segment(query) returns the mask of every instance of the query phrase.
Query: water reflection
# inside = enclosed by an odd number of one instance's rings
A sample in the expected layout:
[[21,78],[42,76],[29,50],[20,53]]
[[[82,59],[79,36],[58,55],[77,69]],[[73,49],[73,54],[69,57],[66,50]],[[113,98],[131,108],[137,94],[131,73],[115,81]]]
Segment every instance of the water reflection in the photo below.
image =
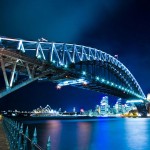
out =
[[126,139],[128,147],[133,150],[145,150],[150,148],[149,141],[150,135],[149,137],[150,129],[150,121],[148,119],[144,118],[140,118],[130,119],[131,118],[127,119],[126,120],[125,124],[126,128]]
[[[53,145],[53,149],[54,149],[58,150],[59,148],[61,135],[62,129],[62,123],[58,120],[54,120],[52,121],[48,121],[45,125],[45,133],[42,134],[46,135],[46,137],[50,136],[51,138],[51,142]],[[44,138],[43,141],[44,143]]]
[[77,137],[78,143],[77,148],[80,150],[88,150],[89,148],[89,144],[87,143],[90,143],[91,133],[91,124],[88,122],[78,122],[78,128],[77,132],[78,136],[77,134],[78,139]]
[[141,118],[130,118],[126,119],[122,118],[105,118],[107,119],[87,120],[56,120],[40,123],[31,124],[28,126],[36,126],[37,128],[39,140],[39,144],[43,147],[45,148],[46,142],[49,135],[51,136],[51,142],[52,146],[51,149],[54,150],[109,150],[149,150],[150,146],[150,141],[149,143],[150,135],[150,120],[148,117],[147,119]]

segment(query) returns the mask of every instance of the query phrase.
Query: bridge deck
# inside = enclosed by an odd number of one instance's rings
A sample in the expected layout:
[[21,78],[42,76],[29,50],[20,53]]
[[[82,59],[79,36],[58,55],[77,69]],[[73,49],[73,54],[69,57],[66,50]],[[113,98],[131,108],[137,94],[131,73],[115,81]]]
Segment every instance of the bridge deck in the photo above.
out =
[[9,146],[5,133],[3,129],[2,122],[0,119],[0,150],[9,150]]

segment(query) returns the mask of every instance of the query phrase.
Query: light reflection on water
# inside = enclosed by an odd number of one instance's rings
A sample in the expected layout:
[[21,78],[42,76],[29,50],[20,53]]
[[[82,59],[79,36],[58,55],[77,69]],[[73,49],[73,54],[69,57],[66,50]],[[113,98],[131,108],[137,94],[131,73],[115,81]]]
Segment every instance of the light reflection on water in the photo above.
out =
[[77,137],[77,142],[78,140],[77,148],[82,150],[83,149],[88,149],[88,144],[86,143],[90,143],[91,137],[91,125],[87,122],[78,122],[77,125],[77,134],[78,132]]
[[126,140],[129,148],[133,150],[144,150],[149,148],[150,150],[150,144],[147,143],[149,143],[150,133],[150,120],[148,119],[143,118],[139,118],[137,119],[132,120],[130,119],[126,119],[125,126],[126,124],[126,138],[127,136]]
[[50,135],[51,139],[51,149],[54,150],[149,150],[150,148],[150,141],[149,143],[150,135],[150,119],[148,118],[109,118],[101,119],[102,118],[95,120],[55,120],[36,122],[27,122],[25,123],[29,125],[29,128],[37,127],[38,137],[38,144],[45,148],[48,136]]

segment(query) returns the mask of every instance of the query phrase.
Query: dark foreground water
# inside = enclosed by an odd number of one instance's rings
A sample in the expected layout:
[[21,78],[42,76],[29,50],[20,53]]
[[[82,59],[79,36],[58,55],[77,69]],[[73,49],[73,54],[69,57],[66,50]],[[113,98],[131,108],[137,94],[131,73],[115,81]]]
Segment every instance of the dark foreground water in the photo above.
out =
[[38,134],[38,142],[41,147],[45,148],[48,136],[50,135],[51,139],[51,149],[54,150],[150,150],[150,118],[98,118],[100,119],[86,120],[63,120],[29,121],[25,121],[24,124],[29,126],[30,131],[36,126]]

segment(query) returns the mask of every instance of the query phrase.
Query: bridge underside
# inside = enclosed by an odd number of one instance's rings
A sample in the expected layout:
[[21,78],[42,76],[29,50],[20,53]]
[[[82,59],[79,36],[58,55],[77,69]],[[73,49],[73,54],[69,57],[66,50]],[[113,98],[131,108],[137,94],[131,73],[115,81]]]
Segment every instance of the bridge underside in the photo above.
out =
[[[90,75],[83,76],[82,73],[83,67],[85,71],[85,63],[88,69],[90,64],[86,62],[81,64],[76,64],[72,65],[72,64],[67,68],[58,68],[53,65],[53,64],[45,62],[46,61],[41,61],[37,59],[30,58],[21,52],[16,50],[12,51],[1,48],[0,51],[0,62],[1,70],[3,74],[3,78],[5,82],[6,88],[2,89],[1,90],[0,97],[2,97],[26,85],[38,79],[45,79],[55,83],[59,83],[63,81],[76,80],[80,78],[84,78],[84,79],[88,80],[88,84],[79,83],[74,85],[71,85],[80,88],[108,94],[127,99],[135,98],[134,96],[123,91],[118,88],[117,89],[113,86],[108,85],[103,82],[102,83],[97,80],[96,81],[95,75],[96,77],[96,70],[90,69],[93,71],[92,76],[90,71],[89,73]],[[104,65],[101,69],[105,67]],[[106,78],[106,73],[105,75],[105,80]],[[95,65],[94,68],[96,68]],[[81,68],[79,69],[76,68]]]
[[1,98],[6,95],[38,79],[47,75],[56,74],[57,70],[53,69],[55,68],[49,64],[45,62],[42,62],[37,59],[30,58],[21,52],[17,50],[11,51],[8,48],[7,50],[2,48],[0,48],[0,62],[1,72],[3,75],[3,80],[5,84],[5,87],[0,90],[0,98]]
[[147,106],[146,108],[146,103],[135,103],[135,105],[137,108],[138,112],[141,116],[142,117],[147,117],[148,111]]

